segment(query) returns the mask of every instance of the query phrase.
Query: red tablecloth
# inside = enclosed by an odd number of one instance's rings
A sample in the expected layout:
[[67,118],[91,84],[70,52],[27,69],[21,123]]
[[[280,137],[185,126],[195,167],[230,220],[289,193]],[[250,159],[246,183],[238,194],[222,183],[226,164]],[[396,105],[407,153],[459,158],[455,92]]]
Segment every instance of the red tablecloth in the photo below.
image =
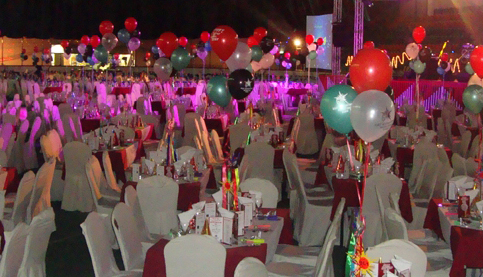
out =
[[131,92],[131,87],[113,87],[111,93],[111,94],[118,95],[122,95],[120,94],[124,95],[132,93]]
[[[478,135],[478,128],[476,127],[472,127],[464,126],[465,129],[471,132],[471,142],[472,142],[474,138]],[[454,122],[452,126],[452,135],[456,136],[460,136],[462,135],[460,131],[459,124]]]
[[[314,118],[314,125],[316,130],[325,130],[324,119],[322,118]],[[287,137],[290,136],[291,132],[293,128],[295,117],[290,120],[289,125],[287,131]]]
[[265,214],[271,211],[275,210],[278,217],[282,217],[284,219],[284,223],[283,228],[280,235],[279,244],[285,244],[294,245],[295,243],[294,239],[293,238],[293,226],[292,221],[290,217],[290,209],[284,209],[280,208],[274,209],[267,208],[263,208],[262,207],[261,212]]
[[67,103],[63,101],[53,101],[53,105],[58,106],[63,103]]
[[291,96],[297,96],[304,95],[308,93],[308,89],[303,88],[299,89],[292,89],[294,88],[287,90],[287,94]]
[[[121,181],[125,184],[126,182],[125,171],[128,167],[127,156],[126,151],[125,149],[122,149],[118,150],[114,150],[108,151],[109,155],[111,161],[112,169],[116,176],[116,181]],[[103,158],[102,160],[103,151],[98,151],[92,154],[99,160],[102,170],[104,170],[103,165]]]
[[[246,257],[254,257],[265,263],[267,252],[267,244],[263,244],[259,246],[240,246],[226,249],[227,253],[225,265],[225,277],[233,276],[238,263]],[[144,267],[143,276],[147,277],[154,276],[152,277],[166,276],[166,268],[164,256],[164,248],[169,241],[165,239],[162,239],[154,245],[147,251]]]
[[157,111],[160,116],[160,121],[161,123],[165,123],[166,121],[166,111],[165,102],[163,101],[153,101],[151,102],[152,112]]
[[[465,267],[474,268],[483,268],[483,259],[480,258],[483,256],[483,231],[469,228],[462,228],[458,226],[452,226],[450,239],[451,243],[451,249],[453,257],[453,261],[450,273],[450,276],[465,276]],[[443,199],[432,199],[429,204],[423,228],[424,227],[433,230],[442,240],[443,238],[439,217],[438,206],[443,203]]]
[[187,87],[183,88],[178,88],[177,92],[175,93],[178,95],[195,95],[196,91],[196,87]]
[[[433,109],[431,112],[431,114],[434,120],[435,125],[436,125],[434,129],[437,130],[438,130],[437,119],[441,117],[442,115],[442,110],[440,109]],[[456,115],[459,115],[463,113],[463,110],[456,110]]]
[[[343,197],[346,199],[345,208],[350,207],[360,207],[359,197],[358,194],[358,188],[361,192],[362,183],[354,179],[338,179],[334,176],[332,179],[332,184],[334,191],[334,197],[331,215],[331,221],[333,217],[341,198]],[[409,189],[407,183],[403,180],[398,204],[401,211],[401,215],[407,222],[411,223],[413,219],[410,197]]]
[[2,171],[7,171],[7,175],[4,186],[5,194],[13,193],[17,192],[17,191],[20,181],[17,170],[15,167],[4,167],[3,166]]
[[211,132],[211,130],[215,130],[221,138],[224,134],[223,123],[221,118],[216,118],[214,119],[205,119],[205,123],[208,131]]
[[[200,188],[201,182],[194,182],[192,183],[187,183],[179,184],[179,189],[177,205],[177,210],[185,211],[189,210],[191,205],[200,201]],[[125,189],[129,186],[133,186],[136,190],[137,182],[129,181],[123,185],[121,193],[120,202],[124,202]]]
[[62,87],[45,87],[43,93],[46,94],[56,92],[60,92],[58,93],[62,92]]
[[82,132],[87,133],[95,130],[99,128],[100,128],[100,119],[96,118],[98,119],[83,119],[79,120],[81,121]]

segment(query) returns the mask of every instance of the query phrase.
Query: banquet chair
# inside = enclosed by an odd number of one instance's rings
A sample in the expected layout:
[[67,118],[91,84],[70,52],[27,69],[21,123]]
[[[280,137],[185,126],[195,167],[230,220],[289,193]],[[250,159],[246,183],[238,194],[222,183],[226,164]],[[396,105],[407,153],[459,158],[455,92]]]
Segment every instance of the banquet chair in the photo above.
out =
[[258,178],[267,180],[274,184],[277,188],[280,194],[281,190],[281,184],[275,184],[274,179],[274,158],[275,152],[274,148],[265,142],[253,142],[245,147],[245,151],[240,167],[241,167],[240,171],[241,181],[250,178]]
[[7,165],[8,160],[6,152],[4,150],[0,149],[0,165],[2,166]]
[[240,184],[240,189],[244,192],[254,191],[258,191],[262,193],[262,202],[263,200],[262,207],[265,208],[277,208],[278,198],[279,191],[277,189],[274,184],[267,180],[258,178],[250,178],[243,180]]
[[109,237],[106,224],[105,226],[105,219],[95,212],[90,212],[85,221],[80,225],[88,247],[94,270],[95,276],[98,277],[131,276],[142,276],[142,272],[136,272],[120,271],[116,263],[113,252],[109,243]]
[[103,162],[103,166],[105,174],[105,177],[108,187],[109,188],[114,191],[120,193],[121,189],[119,188],[119,184],[117,183],[116,178],[112,169],[112,167],[111,160],[109,155],[109,151],[104,151],[102,156]]
[[61,103],[61,105],[60,103],[58,107],[60,115],[60,116],[64,116],[64,115],[73,113],[72,107],[69,104],[65,103]]
[[473,177],[475,177],[477,173],[478,169],[478,162],[473,158],[467,158],[465,164],[466,171],[466,175]]
[[456,176],[467,175],[466,164],[466,160],[457,153],[453,153],[451,160],[451,162],[453,166],[454,171],[453,176]]
[[422,169],[422,165],[424,161],[438,156],[438,147],[428,139],[425,137],[423,137],[418,144],[415,145],[414,150],[413,163],[409,178],[408,185],[411,192],[415,192],[416,180],[420,173]]
[[[27,222],[27,209],[30,203],[31,197],[35,183],[35,173],[31,171],[25,173],[21,180],[16,194],[14,199],[10,199],[13,201],[13,206],[12,210],[5,208],[2,219],[2,223],[4,226],[5,231],[11,231],[21,222]],[[7,206],[9,201],[7,196]]]
[[23,156],[23,150],[25,146],[25,141],[29,126],[29,120],[24,120],[21,125],[16,139],[14,144],[13,145],[12,151],[8,157],[8,163],[7,163],[9,167],[14,167],[16,168],[18,173],[23,173],[25,169],[25,166]]
[[78,137],[77,131],[76,128],[74,121],[74,114],[64,114],[63,116],[62,114],[62,119],[63,127],[65,134],[64,136],[67,143],[69,142],[76,141]]
[[300,175],[295,155],[291,154],[286,150],[284,150],[283,157],[284,165],[286,170],[289,183],[292,188],[295,188],[297,196],[295,200],[291,201],[291,210],[293,210],[294,218],[294,237],[299,243],[302,246],[321,245],[324,237],[329,226],[329,219],[332,209],[333,193],[329,191],[322,192],[322,196],[313,200],[309,199]]
[[179,186],[173,179],[163,176],[152,176],[139,181],[137,188],[138,197],[142,213],[144,216],[146,224],[150,233],[164,235],[169,233],[171,229],[176,229],[178,225],[177,212],[177,202],[179,190]]
[[159,238],[154,234],[150,234],[148,231],[139,201],[136,189],[132,186],[127,186],[125,190],[125,197],[124,199],[126,204],[131,208],[133,213],[135,217],[137,227],[141,235],[142,242],[156,242]]
[[457,153],[461,156],[465,158],[467,155],[469,147],[471,140],[471,135],[472,137],[471,131],[465,131],[462,135],[461,140],[453,140],[452,147],[452,149],[453,153]]
[[47,249],[51,233],[56,230],[55,221],[55,215],[52,207],[46,209],[34,217],[30,225],[25,247],[22,263],[19,270],[18,276],[46,276],[46,269],[45,262]]
[[309,114],[303,114],[294,120],[299,121],[300,125],[295,135],[295,142],[297,146],[297,153],[299,154],[308,155],[313,154],[319,151],[319,147],[314,125],[314,119],[313,115]]
[[182,146],[190,146],[195,147],[193,138],[198,135],[198,130],[197,132],[196,124],[199,123],[201,116],[197,113],[187,113],[184,119],[184,134]]
[[142,271],[144,266],[144,262],[147,250],[154,243],[142,243],[142,237],[140,232],[136,225],[135,217],[131,208],[126,204],[121,202],[116,205],[113,211],[111,221],[117,240],[119,244],[122,258],[125,269],[128,270]]
[[260,277],[269,277],[268,272],[265,266],[259,259],[252,257],[246,257],[240,262],[238,264],[235,270],[234,276],[237,277],[251,277],[255,276]]
[[451,166],[448,155],[447,156],[446,150],[442,147],[438,147],[438,151],[437,154],[439,159],[442,164],[442,165],[451,167]]
[[175,126],[179,129],[182,129],[184,125],[184,120],[186,113],[186,109],[185,105],[181,104],[176,104],[172,106],[172,114],[176,124]]
[[198,133],[197,137],[199,140],[202,148],[200,149],[202,150],[204,155],[207,162],[207,163],[215,165],[223,163],[221,162],[223,161],[217,159],[217,157],[213,155],[213,153],[211,145],[209,141],[209,136],[207,131],[202,129],[206,129],[206,126],[203,126],[204,121],[201,122],[201,126],[196,122],[195,122],[197,129]]
[[[226,256],[226,250],[213,236],[190,234],[188,235],[179,237],[172,240],[165,246],[164,253],[167,276],[192,277],[190,276],[205,276],[220,277],[224,276]],[[197,261],[187,263],[186,261]]]
[[427,258],[425,253],[416,245],[410,241],[398,239],[393,239],[395,240],[390,240],[368,249],[365,254],[371,259],[374,260],[382,259],[382,262],[386,263],[390,261],[396,255],[412,263],[411,268],[411,276],[425,276],[427,263]]
[[215,156],[216,161],[217,160],[223,160],[224,158],[222,149],[220,141],[220,139],[217,132],[213,129],[210,134],[211,136],[211,142],[212,142]]
[[2,134],[3,141],[2,148],[7,154],[8,157],[8,153],[7,149],[10,143],[10,140],[13,135],[13,125],[10,123],[4,123],[1,130]]
[[[477,135],[473,140],[469,149],[467,155],[468,158],[472,157],[473,158],[478,159],[478,155],[480,142],[480,135]],[[479,154],[482,155],[483,155],[483,151]],[[483,147],[483,142],[481,144]]]
[[[140,115],[140,116],[145,124],[153,124],[154,128],[154,131],[156,139],[160,139],[162,135],[161,130],[160,118],[158,116],[152,115]],[[150,138],[149,138],[147,139],[152,139]]]
[[369,177],[366,182],[366,186],[364,190],[364,208],[363,212],[366,222],[366,230],[364,236],[364,245],[370,247],[378,244],[383,241],[385,235],[384,231],[385,229],[383,220],[385,207],[389,207],[389,193],[400,193],[402,186],[402,182],[397,176],[390,174],[376,174]]
[[44,163],[39,170],[36,175],[29,204],[27,207],[27,212],[26,223],[29,224],[31,223],[32,219],[43,211],[51,207],[50,191],[56,162],[55,159],[50,159]]
[[2,117],[2,121],[4,124],[7,123],[12,124],[14,126],[18,125],[17,124],[17,119],[15,114],[11,114],[7,113],[5,115],[4,113]]
[[345,198],[341,198],[341,199],[334,214],[334,217],[330,225],[325,238],[322,247],[314,246],[298,246],[283,244],[278,244],[276,252],[272,260],[274,262],[286,262],[304,265],[316,266],[318,257],[320,253],[323,249],[328,247],[329,239],[335,235],[336,237],[340,237],[340,232],[341,220],[344,220],[343,215],[344,208],[346,203]]
[[440,116],[437,120],[437,140],[438,144],[442,144],[446,145],[448,140],[447,135],[448,134],[445,130],[445,127],[443,119]]
[[248,138],[249,133],[251,132],[251,127],[246,124],[240,123],[238,124],[232,125],[229,127],[230,137],[230,154],[232,155],[235,151],[237,148],[244,147],[246,142]]
[[13,230],[11,234],[10,239],[6,241],[5,247],[2,253],[2,258],[0,261],[0,276],[3,277],[18,276],[19,270],[22,264],[22,260],[24,255],[27,238],[29,231],[29,226],[24,223],[20,223]]
[[94,210],[101,214],[111,214],[112,210],[120,197],[120,192],[115,195],[106,193],[108,190],[106,181],[101,169],[100,164],[97,158],[93,154],[87,162],[85,168],[88,181],[90,188],[92,200],[94,204]]
[[82,212],[87,212],[92,211],[94,204],[92,201],[91,190],[87,178],[85,166],[92,154],[88,145],[75,141],[66,144],[64,148],[65,168],[65,183],[63,195],[62,206],[62,210],[73,211],[78,210]]

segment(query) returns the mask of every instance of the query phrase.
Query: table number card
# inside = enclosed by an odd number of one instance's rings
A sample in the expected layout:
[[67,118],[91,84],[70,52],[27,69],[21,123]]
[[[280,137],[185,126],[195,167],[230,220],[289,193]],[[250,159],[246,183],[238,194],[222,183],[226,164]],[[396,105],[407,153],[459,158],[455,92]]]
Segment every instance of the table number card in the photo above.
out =
[[164,172],[165,172],[164,166],[158,164],[156,167],[156,172],[157,176],[164,176]]
[[238,236],[243,236],[244,234],[244,229],[245,225],[244,222],[245,216],[244,211],[236,211],[238,222]]
[[454,181],[449,181],[447,182],[446,195],[447,196],[446,198],[450,201],[456,201],[458,198],[458,192],[456,184]]
[[217,241],[222,242],[223,236],[223,217],[210,217],[209,220],[209,225],[211,233],[211,234]]
[[196,234],[200,234],[202,233],[206,218],[206,217],[205,213],[198,213],[196,216],[195,220],[196,224],[195,231]]
[[134,163],[136,164],[132,164],[132,175],[133,181],[138,181],[140,176],[140,164]]
[[97,139],[95,137],[91,137],[90,139],[89,137],[88,144],[91,150],[97,150],[97,146],[96,143]]
[[206,217],[215,217],[216,215],[216,203],[206,203],[205,205],[205,209]]
[[231,244],[231,240],[233,228],[233,219],[231,218],[223,217],[223,237],[222,242],[227,244]]
[[243,209],[245,214],[244,219],[244,223],[245,227],[248,226],[250,226],[252,224],[253,214],[253,203],[245,203],[247,204],[243,204]]

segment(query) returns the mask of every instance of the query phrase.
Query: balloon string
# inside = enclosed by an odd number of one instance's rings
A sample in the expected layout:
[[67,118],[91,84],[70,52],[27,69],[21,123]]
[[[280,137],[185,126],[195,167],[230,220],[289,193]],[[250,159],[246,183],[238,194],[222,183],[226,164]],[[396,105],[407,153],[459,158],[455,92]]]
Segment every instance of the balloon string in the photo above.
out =
[[478,122],[479,137],[478,154],[478,159],[477,157],[478,165],[477,177],[481,169],[482,161],[481,157],[482,143],[483,139],[481,121],[481,116],[480,114],[480,119]]
[[416,94],[416,99],[417,103],[416,108],[417,106],[416,115],[416,121],[418,124],[419,120],[419,109],[420,103],[419,86],[419,82],[420,74],[417,74],[416,77],[416,90],[415,88]]
[[347,146],[348,146],[349,157],[350,165],[353,172],[354,170],[354,164],[352,156],[351,149],[349,141],[349,139],[350,138],[346,137]]

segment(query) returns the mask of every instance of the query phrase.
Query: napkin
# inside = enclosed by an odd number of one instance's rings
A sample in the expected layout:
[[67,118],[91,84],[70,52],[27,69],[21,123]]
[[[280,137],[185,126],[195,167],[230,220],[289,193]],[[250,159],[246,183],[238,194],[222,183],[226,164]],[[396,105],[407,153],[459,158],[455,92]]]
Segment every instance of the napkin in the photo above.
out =
[[180,221],[183,231],[186,231],[189,225],[190,220],[194,217],[197,212],[195,209],[192,209],[185,212],[178,214],[178,217]]
[[200,202],[193,204],[192,205],[193,210],[200,211],[202,211],[203,207],[204,208],[206,201],[200,201]]
[[155,164],[156,163],[150,160],[146,159],[144,161],[146,167],[147,167],[149,175],[152,175],[154,170]]
[[483,212],[483,200],[482,200],[478,202],[476,202],[476,206],[480,214],[482,214]]
[[456,187],[464,189],[469,189],[473,188],[474,184],[473,180],[470,179],[465,176],[460,176],[460,178],[455,179],[457,180],[452,180],[450,181],[454,181],[456,185]]
[[[222,201],[222,192],[220,189],[219,191],[213,194],[212,196],[215,200],[215,201],[219,207],[220,205],[221,207]],[[241,198],[240,196],[239,199]]]
[[220,213],[222,217],[230,218],[233,219],[234,217],[234,213],[225,209],[221,207],[219,207],[218,210]]
[[478,195],[479,191],[480,190],[467,190],[469,191],[465,191],[464,195],[469,196],[470,198],[470,203],[472,203],[475,197]]
[[245,197],[238,197],[239,204],[241,205],[246,204],[253,203],[253,200],[249,198]]
[[257,199],[262,199],[262,192],[259,191],[249,190],[249,193],[255,195],[256,199],[259,200]]
[[186,161],[190,161],[197,153],[197,149],[191,149],[186,152],[180,155],[180,160]]
[[181,160],[176,161],[174,164],[173,164],[175,168],[176,171],[180,171],[185,161]]
[[397,255],[396,254],[392,260],[391,258],[391,262],[397,271],[397,272],[402,273],[405,271],[410,271],[412,264],[411,262],[403,259]]
[[388,172],[393,165],[394,163],[394,159],[391,157],[390,157],[383,160],[380,165],[380,171],[384,172]]
[[433,141],[434,137],[436,136],[436,132],[435,132],[431,130],[427,130],[423,131],[425,132],[425,138],[429,141]]
[[375,161],[379,155],[379,150],[375,150],[370,152],[370,157],[372,161]]
[[385,274],[386,277],[399,277],[393,273],[392,273],[389,271],[388,270]]

